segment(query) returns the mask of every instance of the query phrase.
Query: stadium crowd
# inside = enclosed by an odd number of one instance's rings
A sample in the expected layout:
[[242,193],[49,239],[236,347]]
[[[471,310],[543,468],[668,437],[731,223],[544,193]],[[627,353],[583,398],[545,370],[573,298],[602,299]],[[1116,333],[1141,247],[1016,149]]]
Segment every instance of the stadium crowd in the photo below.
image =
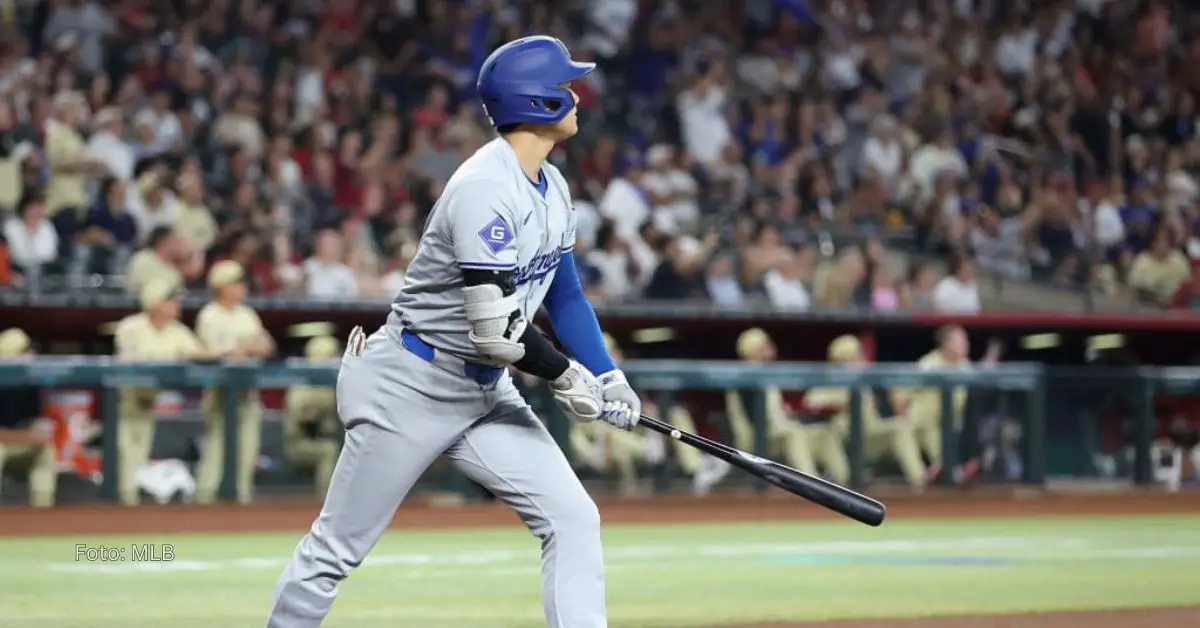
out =
[[[429,210],[458,162],[492,137],[473,94],[477,67],[497,43],[528,32],[553,34],[600,69],[571,87],[579,94],[582,135],[553,156],[575,192],[583,276],[596,300],[705,299],[730,308],[758,301],[786,311],[823,307],[980,309],[974,267],[1008,277],[1131,296],[1163,307],[1200,308],[1200,112],[1200,14],[1195,3],[1160,0],[747,0],[737,3],[689,1],[385,0],[268,1],[6,0],[0,6],[0,194],[6,262],[0,280],[15,290],[50,276],[122,275],[131,294],[155,277],[199,287],[208,267],[225,258],[243,263],[258,294],[388,298],[398,289]],[[901,272],[883,261],[890,251],[949,260],[948,265],[915,262]],[[851,246],[834,240],[846,232],[866,237]]]

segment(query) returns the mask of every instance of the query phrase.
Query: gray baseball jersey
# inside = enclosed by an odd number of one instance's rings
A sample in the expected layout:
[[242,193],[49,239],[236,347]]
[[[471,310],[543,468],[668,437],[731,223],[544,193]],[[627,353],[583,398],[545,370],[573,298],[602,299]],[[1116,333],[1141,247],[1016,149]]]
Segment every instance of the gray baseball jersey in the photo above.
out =
[[348,340],[335,390],[339,417],[346,428],[346,438],[320,515],[297,547],[278,584],[267,628],[317,628],[331,609],[341,581],[363,562],[420,476],[440,456],[509,505],[542,542],[542,599],[548,628],[606,628],[603,558],[598,510],[544,424],[533,413],[503,368],[486,369],[495,378],[480,382],[476,352],[468,337],[461,268],[512,269],[522,312],[530,317],[541,307],[564,252],[574,245],[575,220],[566,183],[557,169],[545,164],[546,197],[527,180],[509,143],[498,139],[479,150],[451,177],[433,211],[386,325],[365,339]]
[[563,255],[574,247],[576,220],[567,183],[557,168],[547,163],[542,169],[548,183],[544,198],[530,183],[509,143],[498,137],[480,149],[450,178],[429,217],[416,254],[406,272],[405,284],[393,303],[387,325],[415,332],[436,348],[470,361],[481,358],[467,336],[471,326],[465,315],[461,269],[513,270],[516,295],[526,318],[531,318],[540,309]]

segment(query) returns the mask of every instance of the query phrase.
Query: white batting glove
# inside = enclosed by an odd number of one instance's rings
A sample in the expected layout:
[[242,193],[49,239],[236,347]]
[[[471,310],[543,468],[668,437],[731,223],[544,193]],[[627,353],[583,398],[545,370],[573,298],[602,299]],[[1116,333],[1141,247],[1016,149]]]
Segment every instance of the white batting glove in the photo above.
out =
[[604,404],[601,420],[619,429],[630,431],[637,426],[641,412],[641,402],[640,398],[628,383],[626,378],[621,370],[613,370],[599,376],[599,380]]
[[567,369],[560,377],[550,382],[555,402],[570,418],[579,422],[591,422],[601,418],[604,403],[602,398],[600,385],[596,377],[578,362],[571,360]]

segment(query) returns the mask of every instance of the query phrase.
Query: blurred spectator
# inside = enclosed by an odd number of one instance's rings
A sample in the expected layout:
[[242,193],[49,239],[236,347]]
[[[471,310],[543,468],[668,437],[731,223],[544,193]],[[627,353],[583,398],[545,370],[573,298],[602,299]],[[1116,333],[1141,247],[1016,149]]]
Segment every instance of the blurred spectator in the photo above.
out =
[[[1200,84],[1186,69],[1200,65],[1200,47],[1191,43],[1198,6],[1180,2],[908,3],[806,2],[695,3],[610,0],[565,13],[525,0],[456,4],[401,2],[273,5],[197,11],[177,3],[15,3],[0,76],[0,210],[13,211],[27,191],[43,197],[62,249],[52,272],[83,272],[68,254],[89,211],[104,204],[102,179],[127,180],[125,208],[143,239],[160,227],[173,227],[188,246],[175,261],[187,276],[218,258],[244,254],[253,291],[306,291],[299,264],[314,254],[315,233],[359,218],[367,226],[331,265],[359,275],[354,293],[392,292],[399,277],[398,243],[415,240],[448,175],[493,134],[472,95],[479,62],[500,42],[529,32],[561,36],[579,60],[595,59],[600,68],[571,87],[579,94],[581,136],[551,156],[567,176],[578,219],[579,259],[593,277],[589,290],[609,299],[640,299],[647,293],[748,304],[769,296],[799,247],[815,242],[824,258],[870,233],[899,253],[948,256],[971,253],[986,274],[1129,294],[1134,260],[1166,226],[1170,246],[1200,259],[1200,133],[1196,99]],[[923,307],[936,265],[902,283],[878,263],[841,256],[799,280],[819,307]],[[726,261],[708,257],[689,274],[681,273],[675,255],[687,252],[710,226],[718,226]],[[601,234],[600,218],[612,219],[616,237]]]
[[67,0],[60,3],[54,3],[49,10],[49,17],[42,32],[42,41],[52,43],[60,49],[78,47],[78,57],[83,69],[89,72],[94,72],[100,68],[106,57],[104,39],[117,33],[117,25],[110,14],[100,3],[89,0]]
[[[935,195],[935,187],[941,182],[949,182],[956,184],[968,174],[968,165],[954,143],[954,137],[948,125],[933,131],[934,140],[919,147],[912,155],[909,167],[909,176],[920,194],[927,198]],[[950,202],[943,197],[943,201]]]
[[631,282],[629,268],[633,262],[630,258],[627,247],[620,235],[617,234],[614,224],[611,220],[605,220],[600,226],[597,232],[595,247],[587,251],[584,257],[588,264],[596,268],[599,274],[599,281],[596,295],[603,299],[616,300],[623,299],[633,292],[634,287]]
[[152,281],[162,285],[180,287],[184,284],[184,276],[179,263],[182,254],[180,238],[168,227],[158,227],[150,232],[144,247],[133,254],[126,270],[126,291],[133,295],[139,295],[143,287]]
[[[643,223],[652,217],[653,200],[643,186],[644,167],[637,156],[627,160],[621,173],[609,182],[599,204],[599,211],[606,218],[612,221],[617,233],[627,239],[637,237],[637,232]],[[662,223],[654,222],[656,227],[663,228]]]
[[981,311],[981,301],[975,281],[974,263],[970,258],[964,255],[954,257],[950,265],[950,273],[938,281],[934,289],[932,303],[934,309],[944,312],[972,314]]
[[81,228],[74,260],[77,273],[90,273],[119,274],[125,266],[137,245],[138,228],[136,222],[126,209],[126,182],[110,176],[102,182],[99,202],[91,208]]
[[709,298],[717,305],[727,307],[742,307],[748,302],[734,272],[732,258],[727,254],[722,254],[715,257],[706,270],[706,287]]
[[889,115],[883,115],[874,120],[871,127],[871,135],[865,142],[861,150],[858,168],[861,177],[879,182],[886,192],[888,199],[897,199],[901,193],[899,187],[905,161],[905,151],[901,141],[899,128],[895,118]]
[[906,308],[920,310],[933,308],[933,296],[935,288],[936,278],[934,268],[929,264],[914,264],[909,269],[907,280],[900,292],[901,302]]
[[89,153],[102,162],[109,173],[123,181],[130,181],[134,176],[136,157],[134,150],[123,138],[123,122],[120,110],[114,107],[108,107],[99,111],[93,119],[94,132],[89,139],[87,146]]
[[1089,228],[1091,240],[1100,256],[1111,257],[1118,253],[1126,235],[1119,209],[1120,190],[1110,188],[1105,181],[1092,181],[1087,185],[1084,197],[1078,201],[1078,208]]
[[[183,149],[185,140],[182,126],[178,116],[172,109],[173,92],[171,86],[165,82],[155,86],[152,90],[149,107],[141,111],[138,115],[142,120],[142,125],[153,130],[153,139],[143,147],[147,155],[162,155],[168,153],[177,153]],[[214,135],[219,144],[223,138],[219,135]],[[235,105],[234,110],[240,109]],[[214,131],[222,128],[218,126]]]
[[[264,153],[266,139],[262,127],[258,121],[262,112],[251,94],[243,93],[236,97],[231,108],[221,113],[214,123],[212,134],[218,145],[226,148],[235,147],[243,150],[252,158],[261,157]],[[155,135],[161,143],[177,135],[178,119],[163,107],[156,107],[156,115],[160,116]],[[167,95],[159,96],[166,93],[161,91],[156,94],[155,104],[166,103]]]
[[82,96],[75,92],[62,91],[56,94],[53,105],[55,117],[46,132],[46,151],[50,172],[46,190],[46,208],[56,228],[61,245],[68,245],[73,241],[80,222],[89,207],[89,196],[87,191],[92,175],[105,173],[107,169],[104,161],[88,154],[82,137],[77,129],[81,122],[85,105]]
[[877,311],[894,311],[900,309],[901,305],[900,293],[895,279],[887,269],[881,267],[874,269],[871,278],[871,308]]
[[316,234],[313,255],[304,262],[304,271],[307,281],[306,293],[310,296],[325,298],[334,298],[359,296],[359,288],[354,271],[344,263],[344,244],[341,234],[330,228]]
[[1137,297],[1153,303],[1168,305],[1180,287],[1190,274],[1189,263],[1181,251],[1172,247],[1170,233],[1165,229],[1160,229],[1151,242],[1149,249],[1140,253],[1135,257],[1129,273],[1128,282]]
[[750,287],[761,287],[765,273],[789,260],[792,251],[784,242],[778,229],[771,225],[765,224],[759,227],[752,243],[747,243],[741,247],[741,258],[738,265],[740,269],[742,281]]
[[970,233],[970,247],[976,261],[981,268],[1015,279],[1027,278],[1030,273],[1025,249],[1027,238],[1034,216],[1028,212],[1036,211],[1031,209],[1024,215],[1002,217],[995,211],[985,206],[978,211],[978,221]]
[[1030,255],[1033,270],[1043,277],[1050,278],[1059,283],[1071,283],[1078,275],[1080,259],[1080,243],[1077,231],[1076,206],[1070,199],[1071,194],[1065,175],[1060,174],[1055,177],[1053,189],[1036,191],[1025,219],[1034,231],[1033,250]]
[[386,296],[391,297],[398,293],[403,284],[408,266],[411,262],[416,253],[417,247],[415,243],[409,242],[403,242],[398,247],[393,264],[380,280],[386,292]]
[[783,258],[779,264],[764,273],[763,278],[763,285],[768,301],[774,309],[786,311],[807,311],[812,305],[812,298],[800,276],[799,262],[795,253],[790,253]]
[[134,184],[136,201],[129,204],[130,211],[137,222],[140,234],[149,234],[160,228],[174,226],[179,203],[173,192],[165,187],[159,168],[152,168],[141,175]]
[[1187,281],[1180,285],[1178,289],[1172,297],[1171,304],[1171,309],[1180,310],[1200,311],[1200,265],[1193,265],[1190,270],[1189,276]]
[[177,184],[179,195],[173,214],[172,226],[183,240],[186,245],[197,251],[207,251],[215,243],[218,233],[218,226],[211,212],[204,202],[204,191],[202,178],[194,174],[187,174],[179,177]]
[[828,308],[845,308],[869,305],[869,287],[864,283],[867,277],[867,267],[861,249],[854,247],[842,252],[835,263],[829,266],[817,282],[818,302],[821,306]]
[[9,262],[18,273],[25,273],[42,270],[57,259],[59,243],[57,233],[51,223],[46,217],[46,210],[43,199],[31,193],[21,200],[17,208],[17,215],[6,220],[3,231],[9,254]]
[[684,146],[692,162],[703,168],[710,168],[719,162],[733,138],[726,117],[725,109],[727,102],[726,78],[721,63],[704,62],[699,65],[690,85],[677,96],[676,106],[679,114]]
[[12,108],[7,101],[0,100],[0,211],[11,212],[15,210],[23,197],[25,185],[24,164],[35,159],[37,148],[31,141],[21,139],[17,133],[17,122]]
[[660,260],[645,289],[645,298],[679,300],[693,298],[703,293],[702,273],[706,261],[711,257],[719,243],[719,235],[714,231],[710,231],[700,243],[689,236],[660,235],[656,247]]

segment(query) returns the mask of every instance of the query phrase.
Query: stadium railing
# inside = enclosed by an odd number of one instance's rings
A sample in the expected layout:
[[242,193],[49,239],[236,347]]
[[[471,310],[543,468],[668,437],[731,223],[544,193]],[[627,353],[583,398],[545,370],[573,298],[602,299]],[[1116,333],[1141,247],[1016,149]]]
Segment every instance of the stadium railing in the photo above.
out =
[[[1024,399],[1023,412],[1009,412],[1020,416],[1022,472],[1018,481],[1038,486],[1045,481],[1045,372],[1038,364],[1006,364],[986,369],[939,371],[921,371],[911,366],[873,365],[855,369],[840,369],[821,364],[784,362],[758,365],[713,361],[656,360],[627,362],[623,367],[638,387],[653,392],[663,415],[675,402],[676,396],[688,392],[777,387],[788,391],[821,386],[848,387],[858,391],[864,388],[940,388],[943,408],[950,408],[953,391],[958,387],[985,388],[1006,393],[1019,393]],[[101,497],[114,499],[117,473],[118,392],[119,388],[214,389],[225,390],[230,404],[226,409],[225,447],[232,452],[237,449],[236,391],[244,389],[279,389],[302,384],[335,385],[337,366],[309,364],[297,359],[261,364],[213,365],[174,363],[119,363],[108,357],[66,356],[0,363],[0,388],[27,385],[49,388],[101,388],[100,416],[103,423],[102,444],[104,470]],[[853,469],[852,484],[860,486],[865,482],[861,412],[862,392],[853,395],[852,416],[848,449]],[[1147,391],[1162,387],[1196,386],[1199,378],[1176,369],[1142,369],[1141,374],[1150,384]],[[1153,413],[1143,412],[1139,422],[1137,481],[1149,481],[1149,440]],[[233,456],[226,456],[222,497],[232,498]],[[943,459],[948,462],[959,460],[956,438],[943,438]],[[766,430],[755,429],[755,454],[768,455]],[[750,403],[749,415],[759,429],[765,424],[762,404]],[[943,432],[950,435],[954,412],[942,411]]]

